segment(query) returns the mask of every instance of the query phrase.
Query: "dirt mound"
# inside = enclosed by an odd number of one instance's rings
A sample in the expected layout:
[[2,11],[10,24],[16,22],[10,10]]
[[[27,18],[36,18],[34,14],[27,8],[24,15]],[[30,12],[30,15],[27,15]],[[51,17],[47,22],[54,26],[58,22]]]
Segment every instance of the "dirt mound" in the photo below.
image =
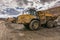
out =
[[5,25],[5,22],[4,21],[0,21],[0,40],[5,40],[6,38],[6,33],[7,35],[9,31],[8,30]]
[[[14,24],[6,24],[6,22],[2,21],[0,21],[0,40],[17,40],[16,36],[19,35],[17,36],[21,35],[19,36],[24,36],[24,34],[20,32],[19,34],[18,31],[15,29],[22,29],[22,27],[19,28],[20,25]],[[22,25],[21,24],[21,26],[22,26]]]

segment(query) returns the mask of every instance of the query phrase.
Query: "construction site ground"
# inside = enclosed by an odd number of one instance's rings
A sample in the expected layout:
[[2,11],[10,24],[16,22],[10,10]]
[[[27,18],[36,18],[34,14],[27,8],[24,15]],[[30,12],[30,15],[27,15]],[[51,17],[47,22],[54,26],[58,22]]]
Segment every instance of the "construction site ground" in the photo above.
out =
[[6,23],[6,22],[1,20],[0,23],[0,40],[60,40],[60,26],[58,26],[54,28],[45,28],[41,27],[40,29],[36,31],[32,31],[25,28],[24,25],[20,24],[13,24],[15,23],[11,24],[12,23]]

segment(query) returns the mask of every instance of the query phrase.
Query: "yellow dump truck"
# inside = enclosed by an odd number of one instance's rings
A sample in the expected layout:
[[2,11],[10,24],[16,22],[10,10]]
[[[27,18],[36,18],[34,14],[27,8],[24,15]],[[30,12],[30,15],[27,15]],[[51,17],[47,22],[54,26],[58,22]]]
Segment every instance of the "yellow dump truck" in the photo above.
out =
[[51,28],[56,26],[57,24],[54,20],[58,19],[56,18],[58,17],[52,14],[47,11],[37,11],[33,9],[28,9],[30,10],[26,12],[28,13],[20,15],[16,18],[8,18],[7,21],[14,23],[22,24],[27,25],[28,25],[28,26],[31,30],[35,30],[39,28],[40,27],[42,26],[40,25],[46,25],[46,27]]

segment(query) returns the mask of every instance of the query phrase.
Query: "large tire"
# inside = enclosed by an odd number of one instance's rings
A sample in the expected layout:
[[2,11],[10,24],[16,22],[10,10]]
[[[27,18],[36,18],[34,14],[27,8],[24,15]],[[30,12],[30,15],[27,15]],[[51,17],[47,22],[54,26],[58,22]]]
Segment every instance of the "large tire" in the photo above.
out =
[[50,20],[50,21],[47,22],[46,25],[48,28],[53,28],[54,26],[54,22]]
[[49,28],[57,27],[57,22],[55,21],[50,21],[52,20],[48,21],[46,25],[47,25],[48,29]]
[[38,20],[32,20],[29,25],[29,28],[32,30],[37,30],[38,29],[40,25],[40,21]]
[[58,22],[54,21],[54,27],[57,27],[57,23]]

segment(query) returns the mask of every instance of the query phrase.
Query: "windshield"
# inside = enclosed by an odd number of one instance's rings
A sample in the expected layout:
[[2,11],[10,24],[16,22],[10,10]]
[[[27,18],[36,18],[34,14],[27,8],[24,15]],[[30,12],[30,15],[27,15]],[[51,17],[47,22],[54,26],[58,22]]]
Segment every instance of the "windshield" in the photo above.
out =
[[34,9],[30,9],[25,12],[31,15],[36,15],[36,10]]

